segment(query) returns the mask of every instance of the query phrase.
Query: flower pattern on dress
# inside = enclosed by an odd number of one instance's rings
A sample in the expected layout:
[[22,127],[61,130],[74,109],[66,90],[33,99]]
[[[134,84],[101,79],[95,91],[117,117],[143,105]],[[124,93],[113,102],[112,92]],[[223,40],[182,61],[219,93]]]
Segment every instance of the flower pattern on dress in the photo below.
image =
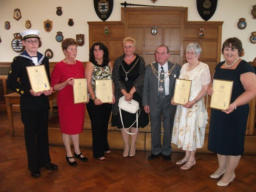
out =
[[92,85],[94,92],[95,90],[95,80],[110,80],[112,79],[112,75],[110,67],[107,65],[103,67],[99,66],[97,66],[95,65],[93,70],[92,77]]
[[[184,150],[194,151],[197,148],[201,148],[204,143],[204,139],[206,124],[202,127],[199,126],[199,118],[201,117],[201,113],[205,114],[204,118],[208,117],[204,102],[204,98],[203,98],[195,104],[194,104],[192,108],[186,108],[181,105],[178,105],[174,121],[172,137],[172,143],[176,144],[178,148],[182,148]],[[191,70],[187,70],[188,64],[189,63],[183,64],[179,78],[184,79],[190,80],[192,81],[190,97],[189,100],[193,100],[199,93],[201,90],[203,85],[210,83],[211,78],[209,68],[207,64],[200,62],[198,66]]]

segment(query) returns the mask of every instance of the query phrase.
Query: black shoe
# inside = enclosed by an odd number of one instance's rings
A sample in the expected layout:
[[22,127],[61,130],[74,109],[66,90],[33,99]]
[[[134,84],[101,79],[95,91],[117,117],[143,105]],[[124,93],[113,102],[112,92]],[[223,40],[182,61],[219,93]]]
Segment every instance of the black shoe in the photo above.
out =
[[31,172],[31,176],[34,178],[39,178],[40,176],[40,171],[33,171],[35,172]]
[[159,156],[160,155],[156,155],[152,154],[148,156],[148,160],[152,160],[158,158]]
[[82,158],[82,153],[78,154],[78,156],[75,152],[74,155],[74,157],[79,159],[80,160],[84,162],[87,162],[88,160],[88,158],[83,155],[83,156]]
[[69,165],[72,166],[76,166],[77,164],[77,162],[75,161],[72,162],[68,160],[75,157],[72,157],[74,156],[68,157],[66,155],[66,159]]
[[169,160],[167,161],[171,160],[171,155],[162,155],[162,156],[164,160]]
[[58,169],[58,166],[57,165],[52,163],[49,163],[45,165],[45,167],[47,170],[51,170],[54,171]]

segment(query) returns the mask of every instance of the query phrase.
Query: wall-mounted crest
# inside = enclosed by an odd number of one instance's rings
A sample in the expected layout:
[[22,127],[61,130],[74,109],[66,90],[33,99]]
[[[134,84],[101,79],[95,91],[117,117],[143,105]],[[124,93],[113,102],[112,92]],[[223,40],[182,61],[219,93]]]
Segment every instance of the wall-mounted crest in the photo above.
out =
[[110,33],[108,26],[105,26],[104,29],[104,34],[107,35]]
[[79,46],[83,46],[84,44],[84,34],[77,34],[76,37],[76,41]]
[[205,29],[201,27],[200,29],[199,27],[199,31],[198,36],[199,38],[203,38],[205,35]]
[[151,34],[155,36],[156,34],[157,36],[158,32],[157,26],[153,26],[151,29]]
[[255,31],[253,32],[252,32],[250,37],[250,41],[252,44],[256,44],[256,31]]
[[256,19],[256,5],[254,5],[252,10],[251,13],[254,19]]
[[26,28],[29,29],[30,29],[32,25],[30,20],[26,20],[25,25]]
[[63,12],[62,11],[62,7],[57,7],[56,10],[57,8],[56,13],[58,16],[61,16]]
[[94,7],[97,15],[100,19],[104,21],[108,19],[112,12],[113,8],[113,0],[94,0]]
[[53,51],[50,49],[46,49],[45,52],[45,56],[49,59],[51,59],[53,56]]
[[72,18],[69,18],[68,23],[69,26],[73,26],[74,24],[74,22]]
[[246,20],[245,18],[240,18],[237,24],[238,28],[241,29],[245,29],[247,25]]
[[62,32],[58,31],[55,38],[57,42],[62,42],[64,38]]
[[50,32],[52,30],[53,22],[51,20],[48,20],[44,21],[44,28],[46,32]]
[[203,20],[207,21],[214,15],[217,5],[217,0],[197,0],[197,8],[198,12],[202,19],[205,19]]
[[5,21],[5,22],[4,26],[6,30],[9,30],[11,26],[9,21]]
[[17,20],[17,21],[21,19],[22,15],[21,14],[20,8],[19,10],[18,8],[14,10],[13,18]]
[[22,38],[20,34],[21,33],[14,33],[14,38],[11,42],[12,49],[16,52],[20,52],[23,50],[23,46],[21,38],[22,40]]

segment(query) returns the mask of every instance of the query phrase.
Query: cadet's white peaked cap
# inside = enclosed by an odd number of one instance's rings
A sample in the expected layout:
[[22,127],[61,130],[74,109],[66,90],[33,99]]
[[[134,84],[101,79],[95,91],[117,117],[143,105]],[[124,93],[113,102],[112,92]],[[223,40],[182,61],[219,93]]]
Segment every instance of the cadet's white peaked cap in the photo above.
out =
[[24,31],[20,33],[22,37],[23,40],[30,38],[40,38],[39,35],[39,30],[30,29],[28,30],[24,30]]

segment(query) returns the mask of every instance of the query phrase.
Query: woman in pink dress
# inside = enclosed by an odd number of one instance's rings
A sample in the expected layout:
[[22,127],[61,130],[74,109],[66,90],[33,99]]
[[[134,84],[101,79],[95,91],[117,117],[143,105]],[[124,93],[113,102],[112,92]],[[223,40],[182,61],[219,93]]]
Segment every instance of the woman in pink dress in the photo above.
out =
[[[63,140],[66,151],[66,159],[69,165],[73,166],[77,165],[75,158],[77,158],[84,162],[89,160],[81,153],[79,143],[79,135],[82,131],[84,123],[85,107],[85,103],[74,104],[73,91],[73,78],[85,78],[85,70],[83,65],[80,61],[76,60],[77,52],[77,44],[75,40],[71,38],[66,38],[62,43],[62,47],[65,57],[62,61],[56,64],[52,73],[51,80],[51,84],[55,91],[58,91],[57,101],[58,107],[58,111],[60,124],[60,128],[62,133]],[[71,150],[71,141],[73,142],[74,150],[74,157]]]

